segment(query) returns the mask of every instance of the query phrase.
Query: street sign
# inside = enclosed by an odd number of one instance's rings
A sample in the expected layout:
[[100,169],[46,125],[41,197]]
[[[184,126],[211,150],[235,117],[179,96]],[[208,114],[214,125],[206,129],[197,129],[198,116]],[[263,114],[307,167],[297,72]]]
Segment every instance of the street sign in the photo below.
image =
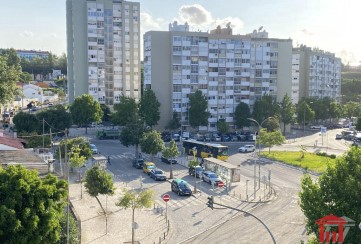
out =
[[163,198],[163,201],[168,202],[170,200],[170,196],[168,194],[164,194],[162,198]]
[[327,127],[321,127],[321,133],[324,134],[327,132]]
[[225,184],[221,181],[218,182],[218,187],[222,188],[224,185]]

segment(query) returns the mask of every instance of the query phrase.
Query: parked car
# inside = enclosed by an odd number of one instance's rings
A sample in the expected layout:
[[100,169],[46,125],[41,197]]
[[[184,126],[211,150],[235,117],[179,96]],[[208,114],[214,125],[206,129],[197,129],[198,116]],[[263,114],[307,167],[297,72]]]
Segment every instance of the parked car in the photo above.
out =
[[336,134],[336,135],[335,139],[338,140],[342,139],[343,138],[342,134]]
[[241,147],[237,150],[240,152],[244,152],[242,153],[249,152],[254,152],[255,150],[255,146],[253,145],[245,145]]
[[209,184],[214,185],[218,185],[218,182],[221,181],[217,174],[211,171],[204,171],[202,174],[202,180],[209,183]]
[[312,130],[319,130],[322,129],[320,128],[324,126],[321,125],[314,125],[309,128]]
[[138,168],[136,169],[141,169],[143,168],[144,160],[143,158],[134,158],[132,163],[133,167]]
[[98,154],[99,152],[97,148],[94,144],[90,144],[90,148],[93,154]]
[[161,159],[162,162],[170,164],[172,161],[172,164],[176,164],[177,162],[177,160],[175,159],[168,159],[162,156]]
[[256,135],[254,134],[250,134],[248,135],[247,136],[247,141],[255,141],[256,137]]
[[164,172],[164,171],[161,170],[157,168],[156,169],[152,169],[149,174],[151,178],[152,178],[157,181],[158,180],[166,180],[166,176]]
[[201,166],[197,166],[193,167],[190,167],[189,170],[189,175],[195,176],[194,175],[198,178],[201,178],[202,174],[204,170]]
[[223,135],[221,138],[221,141],[224,142],[231,141],[231,137],[227,135]]
[[143,172],[148,174],[148,176],[151,170],[156,168],[156,165],[152,162],[145,162],[143,165]]
[[221,142],[221,137],[219,136],[212,136],[212,141],[219,142]]
[[234,134],[231,138],[231,141],[238,141],[238,137],[235,135]]
[[187,195],[191,196],[192,194],[192,190],[191,190],[189,185],[185,180],[179,179],[177,179],[177,178],[173,180],[171,184],[171,191],[177,193],[179,195]]
[[239,135],[241,134],[237,135],[238,142],[239,141],[246,141],[247,140],[247,136],[245,135]]

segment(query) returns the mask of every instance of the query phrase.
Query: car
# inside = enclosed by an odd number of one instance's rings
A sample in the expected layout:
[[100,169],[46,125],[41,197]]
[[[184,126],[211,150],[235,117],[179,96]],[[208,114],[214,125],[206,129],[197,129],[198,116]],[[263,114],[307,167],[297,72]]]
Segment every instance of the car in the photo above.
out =
[[99,152],[97,148],[94,144],[90,144],[90,148],[93,154],[98,154]]
[[223,135],[221,138],[221,141],[225,142],[230,141],[231,141],[231,137],[227,135]]
[[197,166],[193,167],[190,167],[188,171],[189,171],[189,175],[195,176],[194,175],[196,176],[194,177],[201,178],[202,174],[204,170],[201,166]]
[[36,106],[32,106],[31,111],[37,111],[37,107]]
[[143,172],[148,174],[148,176],[151,170],[156,168],[156,165],[152,162],[145,162],[143,165]]
[[186,195],[191,196],[192,194],[192,190],[191,190],[189,185],[186,180],[176,178],[176,179],[173,180],[171,184],[171,191],[176,193],[180,196],[181,195],[185,196]]
[[219,185],[217,184],[221,181],[217,174],[211,171],[204,171],[202,174],[202,180],[205,182],[207,182],[212,185]]
[[212,141],[221,142],[221,137],[219,136],[212,136]]
[[162,162],[170,164],[170,163],[175,164],[177,163],[177,160],[175,159],[169,159],[162,156],[161,159]]
[[338,140],[342,139],[343,138],[342,134],[336,134],[336,135],[335,139]]
[[234,134],[231,138],[231,141],[238,141],[238,137],[235,135]]
[[48,103],[48,107],[50,107],[54,105],[53,103]]
[[166,176],[164,172],[165,171],[160,170],[162,169],[154,168],[156,169],[152,169],[149,173],[150,177],[157,181],[158,180],[164,180],[164,181],[166,180]]
[[245,145],[241,147],[237,150],[240,152],[244,152],[242,153],[249,152],[254,152],[255,150],[255,146],[253,145]]
[[134,158],[132,163],[133,167],[138,168],[136,169],[141,169],[143,168],[144,160],[143,158]]
[[309,128],[312,130],[319,130],[322,129],[320,128],[324,126],[321,125],[314,125]]
[[247,140],[247,136],[246,135],[242,135],[241,134],[237,135],[238,142],[239,141],[246,141]]

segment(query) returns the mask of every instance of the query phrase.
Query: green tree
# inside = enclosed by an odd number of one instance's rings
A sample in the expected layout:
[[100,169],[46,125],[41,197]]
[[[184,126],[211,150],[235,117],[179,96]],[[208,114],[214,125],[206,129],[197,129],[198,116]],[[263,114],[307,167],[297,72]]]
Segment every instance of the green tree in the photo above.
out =
[[226,119],[220,119],[217,123],[217,129],[219,133],[224,134],[228,132],[229,130],[229,124],[224,120]]
[[[79,231],[76,219],[74,218],[72,214],[70,214],[69,217],[69,243],[72,244],[79,244],[80,242],[80,238],[79,240],[80,234],[79,236]],[[68,219],[67,218],[67,214],[63,214],[61,217],[60,222],[61,227],[62,225],[62,230],[60,238],[61,239],[57,242],[60,243],[67,243],[67,223]]]
[[280,113],[280,119],[283,124],[283,133],[285,136],[286,132],[286,125],[294,122],[295,107],[292,102],[291,98],[290,98],[287,93],[283,98],[281,102],[279,103]]
[[[299,192],[300,202],[300,206],[306,218],[306,226],[308,234],[312,233],[319,237],[318,225],[314,222],[327,215],[332,214],[340,217],[345,216],[356,221],[361,220],[361,184],[360,179],[361,171],[361,167],[360,163],[361,159],[361,147],[352,147],[344,156],[337,159],[335,167],[328,167],[324,173],[314,182],[310,175],[306,174],[301,181],[301,191]],[[355,226],[350,229],[345,241],[348,243],[361,243],[361,231]]]
[[258,121],[262,121],[269,117],[274,117],[278,116],[279,110],[279,106],[275,99],[270,95],[263,95],[260,100],[255,101],[253,111],[253,118]]
[[40,178],[37,171],[33,170],[28,170],[18,164],[17,166],[8,166],[5,170],[0,167],[0,243],[56,243],[60,239],[62,228],[61,223],[61,219],[63,215],[63,209],[66,204],[67,194],[67,183],[50,174],[43,179]]
[[243,102],[240,102],[237,106],[234,113],[234,117],[235,123],[238,128],[241,128],[245,126],[249,126],[250,125],[250,121],[247,119],[252,117],[250,110],[249,105]]
[[211,114],[207,111],[208,105],[208,101],[206,96],[202,94],[202,90],[197,90],[194,94],[190,94],[189,97],[189,120],[190,126],[194,127],[203,126],[207,126],[208,124],[208,119],[210,115]]
[[[64,131],[72,125],[72,120],[71,115],[70,113],[66,111],[65,107],[62,105],[57,105],[50,108],[40,111],[36,113],[36,117],[39,122],[39,124],[37,132],[42,135],[43,131],[43,127],[44,129],[44,133],[51,133],[62,132]],[[43,125],[43,118],[44,120],[44,128]],[[63,135],[63,133],[60,134]]]
[[141,148],[143,152],[147,153],[152,155],[152,160],[153,162],[154,155],[163,150],[164,146],[164,142],[161,137],[161,135],[158,131],[154,130],[151,130],[144,133],[143,133],[142,137],[140,141]]
[[13,123],[15,124],[15,128],[16,130],[19,134],[23,133],[27,133],[38,132],[38,131],[40,127],[40,123],[39,121],[34,114],[30,114],[22,112],[18,112],[13,118]]
[[[70,154],[69,152],[70,163],[71,169],[76,168],[80,169],[78,168],[85,166],[86,161],[86,157],[80,155],[81,151],[80,146],[78,145],[74,145],[71,149]],[[79,181],[80,179],[80,172],[78,169]]]
[[141,139],[143,134],[146,130],[144,122],[139,116],[135,115],[131,116],[130,114],[130,118],[129,118],[127,123],[120,133],[120,140],[121,144],[127,147],[131,146],[135,146],[135,155],[137,158],[139,154],[138,152],[138,148],[140,143],[140,139]]
[[349,118],[353,117],[357,117],[361,115],[361,104],[357,102],[349,102],[343,105],[343,113],[345,117]]
[[277,131],[269,132],[268,133],[266,129],[261,129],[257,138],[257,144],[261,144],[269,148],[269,154],[270,152],[271,147],[272,147],[276,145],[281,145],[284,143],[285,139],[285,138],[279,130]]
[[61,140],[59,146],[56,151],[56,158],[61,159],[59,158],[64,159],[65,155],[65,146],[66,144],[67,152],[70,153],[73,147],[79,147],[80,150],[79,155],[81,157],[85,157],[86,159],[91,158],[93,154],[91,148],[90,150],[90,145],[87,139],[83,137],[75,137],[77,138],[73,138]]
[[122,96],[120,98],[120,103],[114,105],[114,109],[115,111],[112,115],[111,119],[114,124],[121,126],[125,126],[129,121],[131,119],[135,116],[138,116],[138,107],[134,98]]
[[166,129],[173,130],[175,130],[181,127],[181,124],[176,112],[174,110],[173,115],[172,119],[168,122],[168,123],[166,127]]
[[133,191],[125,189],[123,189],[123,193],[116,204],[117,206],[122,207],[125,209],[129,209],[128,208],[132,209],[132,243],[134,243],[135,239],[134,240],[135,226],[135,221],[134,214],[136,209],[149,208],[153,205],[153,199],[154,193],[153,191],[149,189],[141,191],[142,192],[137,193]]
[[[177,146],[175,141],[173,140],[172,140],[169,145],[168,147],[164,147],[163,152],[162,151],[163,157],[164,157],[168,159],[173,159],[178,156],[180,155],[180,153]],[[170,179],[173,179],[172,162],[174,160],[170,160]]]
[[104,170],[99,169],[99,166],[95,166],[90,169],[86,171],[85,180],[85,187],[90,196],[95,197],[103,211],[105,215],[107,213],[106,212],[98,198],[99,195],[110,195],[114,194],[114,183],[112,179],[112,176]]
[[32,77],[31,74],[30,74],[26,72],[22,72],[20,75],[19,81],[23,83],[27,83],[31,81],[32,81]]
[[6,55],[4,56],[0,56],[0,105],[4,105],[5,104],[13,101],[15,96],[20,95],[20,92],[16,85],[16,84],[20,79],[21,69],[20,65],[10,63],[10,57],[9,59]]
[[21,138],[25,139],[27,142],[25,146],[27,148],[35,148],[39,147],[44,148],[42,147],[47,148],[51,147],[51,141],[49,136],[44,136],[40,135],[35,132],[29,133],[27,133],[23,132],[18,134],[18,137]]
[[361,131],[361,117],[358,117],[357,119],[356,128],[354,128],[358,131]]
[[147,125],[151,127],[157,124],[160,118],[160,114],[159,110],[160,104],[156,97],[156,96],[153,90],[148,89],[144,91],[140,100],[139,107],[139,113]]
[[92,96],[88,94],[84,94],[74,99],[76,100],[74,102],[70,107],[70,110],[72,119],[75,124],[80,125],[85,124],[86,126],[86,135],[87,133],[87,125],[93,122],[97,122],[98,123],[100,122],[103,115],[99,102],[94,100]]
[[111,113],[110,109],[107,105],[103,104],[100,105],[103,112],[103,114],[102,121],[105,122],[110,122],[111,118]]
[[297,118],[297,122],[300,124],[307,124],[313,120],[314,120],[315,114],[315,113],[305,100],[302,100],[298,105],[296,109]]

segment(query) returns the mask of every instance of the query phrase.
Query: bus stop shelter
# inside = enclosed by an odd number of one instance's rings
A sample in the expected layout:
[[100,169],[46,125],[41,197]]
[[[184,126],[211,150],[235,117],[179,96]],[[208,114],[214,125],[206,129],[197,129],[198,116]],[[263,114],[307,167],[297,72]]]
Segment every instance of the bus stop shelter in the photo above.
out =
[[92,160],[92,166],[97,166],[101,169],[105,170],[107,165],[107,158],[105,156],[101,155],[93,155]]
[[223,179],[230,183],[233,182],[240,182],[240,168],[234,165],[215,158],[204,158],[204,161],[205,169],[208,170],[215,172],[217,174]]

